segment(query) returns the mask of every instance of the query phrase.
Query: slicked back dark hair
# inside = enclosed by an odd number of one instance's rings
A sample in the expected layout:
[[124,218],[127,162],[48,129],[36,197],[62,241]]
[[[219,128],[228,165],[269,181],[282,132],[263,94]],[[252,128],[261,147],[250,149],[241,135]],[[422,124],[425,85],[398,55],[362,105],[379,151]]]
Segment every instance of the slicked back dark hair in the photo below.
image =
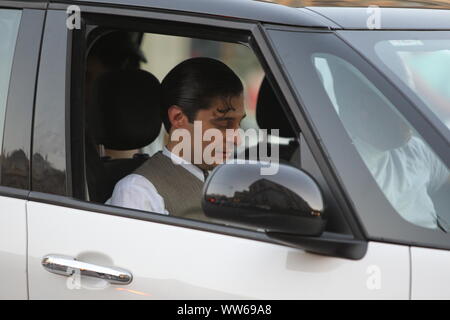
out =
[[171,106],[175,105],[181,108],[183,112],[188,118],[190,122],[193,122],[199,110],[209,109],[213,100],[220,98],[224,102],[226,107],[231,107],[230,102],[231,98],[238,96],[243,92],[243,86],[241,81],[237,75],[226,65],[220,61],[209,58],[202,57],[200,58],[193,58],[183,61],[172,69],[163,80],[161,85],[162,87],[162,120],[168,133],[171,127],[168,115],[168,110]]

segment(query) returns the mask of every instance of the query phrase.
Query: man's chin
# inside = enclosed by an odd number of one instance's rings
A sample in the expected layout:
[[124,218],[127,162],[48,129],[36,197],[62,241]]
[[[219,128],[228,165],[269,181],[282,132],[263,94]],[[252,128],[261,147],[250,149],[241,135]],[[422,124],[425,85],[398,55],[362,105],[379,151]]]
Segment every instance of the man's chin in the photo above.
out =
[[362,139],[368,143],[381,152],[393,150],[403,147],[408,144],[413,136],[413,132],[408,128],[402,131],[398,130],[395,134],[383,135],[373,135]]
[[201,167],[204,169],[208,170],[212,170],[218,166],[227,162],[227,159],[222,159],[224,160],[219,160],[214,162],[211,164],[205,164]]

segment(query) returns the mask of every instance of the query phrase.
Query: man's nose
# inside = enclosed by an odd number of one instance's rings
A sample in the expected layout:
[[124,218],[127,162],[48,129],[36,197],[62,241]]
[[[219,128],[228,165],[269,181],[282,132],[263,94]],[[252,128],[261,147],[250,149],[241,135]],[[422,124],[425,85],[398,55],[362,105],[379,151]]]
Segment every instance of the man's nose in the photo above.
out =
[[240,146],[242,142],[241,134],[240,129],[236,129],[233,133],[228,139],[227,143],[234,144],[232,145]]

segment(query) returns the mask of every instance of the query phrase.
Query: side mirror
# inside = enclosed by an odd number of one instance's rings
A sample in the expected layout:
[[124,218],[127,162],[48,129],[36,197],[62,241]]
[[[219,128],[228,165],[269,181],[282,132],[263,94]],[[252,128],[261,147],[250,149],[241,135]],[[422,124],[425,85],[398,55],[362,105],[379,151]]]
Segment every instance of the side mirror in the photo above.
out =
[[242,164],[224,164],[217,167],[209,177],[205,184],[203,191],[202,206],[206,216],[216,219],[263,229],[267,232],[271,232],[304,236],[319,236],[323,233],[326,221],[323,216],[324,206],[322,191],[312,177],[303,171],[287,165],[279,164],[278,171],[272,175],[262,175],[261,169],[268,165],[260,162],[247,162]]

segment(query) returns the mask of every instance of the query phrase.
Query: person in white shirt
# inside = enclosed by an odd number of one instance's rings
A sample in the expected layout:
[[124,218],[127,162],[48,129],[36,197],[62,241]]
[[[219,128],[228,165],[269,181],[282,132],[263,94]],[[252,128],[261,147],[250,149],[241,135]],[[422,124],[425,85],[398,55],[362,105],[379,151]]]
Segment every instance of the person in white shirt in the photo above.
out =
[[[165,209],[164,200],[150,181],[141,175],[132,173],[120,180],[116,185],[111,198],[107,200],[106,204],[153,212],[169,215],[169,212]],[[167,157],[178,162],[185,169],[193,174],[199,181],[204,182],[205,180],[204,172],[198,167],[194,165],[182,158],[174,154],[165,146],[162,151],[162,154]]]
[[411,137],[407,143],[401,147],[386,151],[381,151],[361,140],[355,140],[355,144],[369,170],[375,179],[378,185],[398,213],[406,220],[416,225],[434,229],[438,228],[438,217],[430,193],[437,192],[445,183],[450,181],[448,169],[421,139],[417,137]]
[[418,135],[414,133],[412,127],[383,100],[371,93],[366,95],[358,95],[363,98],[359,100],[355,97],[353,102],[340,107],[340,115],[356,147],[367,167],[388,200],[401,217],[414,224],[425,228],[440,229],[449,232],[448,227],[442,226],[430,194],[436,192],[446,184],[450,182],[449,170],[429,147]]
[[[162,97],[162,118],[166,129],[170,137],[169,142],[162,151],[153,156],[134,172],[121,179],[116,185],[111,198],[107,200],[106,204],[148,211],[162,214],[189,217],[199,217],[201,193],[201,188],[208,172],[231,156],[235,146],[239,144],[240,140],[238,135],[227,135],[226,130],[236,130],[240,128],[240,122],[245,116],[243,93],[243,86],[238,76],[227,66],[220,61],[208,58],[193,58],[180,63],[168,73],[161,83]],[[212,156],[221,161],[204,161],[203,152],[211,142],[200,138],[200,145],[195,143],[195,139],[199,139],[198,134],[202,135],[209,129],[216,129],[223,133],[223,140],[221,148],[214,149]],[[179,132],[188,133],[190,150],[177,148],[178,144],[185,141],[179,141],[178,136]],[[201,125],[201,133],[195,128],[194,122]]]

